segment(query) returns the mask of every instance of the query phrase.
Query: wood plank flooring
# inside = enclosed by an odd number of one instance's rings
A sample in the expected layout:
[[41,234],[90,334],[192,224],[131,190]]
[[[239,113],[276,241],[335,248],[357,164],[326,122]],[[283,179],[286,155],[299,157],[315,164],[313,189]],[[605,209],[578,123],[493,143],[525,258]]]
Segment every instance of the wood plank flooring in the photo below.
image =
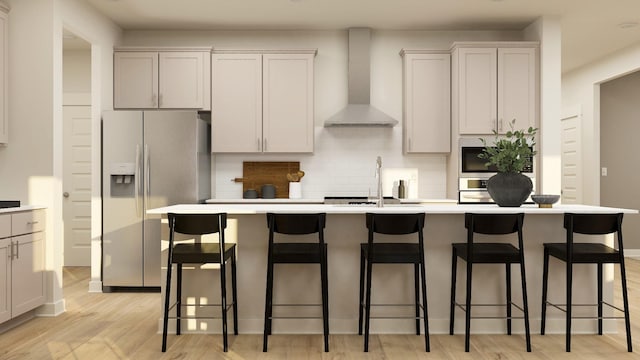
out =
[[[464,353],[464,335],[431,335],[431,353],[424,353],[423,337],[412,335],[371,335],[369,353],[362,353],[362,338],[356,335],[330,335],[330,353],[322,353],[322,335],[273,335],[270,339],[268,353],[262,353],[262,335],[248,335],[230,336],[230,352],[222,353],[220,335],[192,335],[170,336],[167,353],[160,353],[161,335],[157,333],[157,322],[160,305],[160,294],[130,293],[88,294],[89,268],[64,268],[64,290],[67,307],[67,313],[54,318],[37,318],[0,335],[0,359],[137,359],[368,359],[578,359],[640,359],[640,260],[628,260],[627,267],[635,353],[626,352],[624,322],[619,322],[619,333],[614,335],[573,335],[571,354],[564,351],[564,335],[532,335],[533,353],[525,353],[523,335],[471,335],[471,353]],[[615,304],[622,304],[619,283],[617,279]]]

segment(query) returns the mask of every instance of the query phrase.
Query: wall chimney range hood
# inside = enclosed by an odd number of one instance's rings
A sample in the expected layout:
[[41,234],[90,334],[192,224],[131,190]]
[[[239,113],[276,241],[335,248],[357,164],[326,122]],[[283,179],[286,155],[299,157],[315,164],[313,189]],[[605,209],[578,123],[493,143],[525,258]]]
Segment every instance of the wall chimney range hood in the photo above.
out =
[[370,29],[366,28],[349,28],[348,61],[348,106],[325,121],[324,127],[350,126],[364,126],[393,127],[399,122],[383,112],[370,105]]

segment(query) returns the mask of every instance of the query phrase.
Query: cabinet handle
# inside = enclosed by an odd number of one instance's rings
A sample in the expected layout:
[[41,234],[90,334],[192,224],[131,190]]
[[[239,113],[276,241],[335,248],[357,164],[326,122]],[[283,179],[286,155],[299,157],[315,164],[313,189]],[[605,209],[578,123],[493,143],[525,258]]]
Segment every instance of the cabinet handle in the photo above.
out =
[[13,242],[11,242],[10,245],[10,250],[8,258],[11,260],[13,259],[14,252],[13,249]]
[[32,226],[39,223],[39,221],[31,221],[26,223],[28,224],[26,225],[30,225]]
[[19,259],[19,241],[16,241],[16,259]]
[[499,128],[499,132],[502,132],[503,128],[503,119],[500,119],[498,123]]
[[162,107],[163,99],[163,98],[162,94],[159,94],[158,97],[158,107]]
[[157,94],[154,93],[152,96],[152,105],[153,107],[157,107]]

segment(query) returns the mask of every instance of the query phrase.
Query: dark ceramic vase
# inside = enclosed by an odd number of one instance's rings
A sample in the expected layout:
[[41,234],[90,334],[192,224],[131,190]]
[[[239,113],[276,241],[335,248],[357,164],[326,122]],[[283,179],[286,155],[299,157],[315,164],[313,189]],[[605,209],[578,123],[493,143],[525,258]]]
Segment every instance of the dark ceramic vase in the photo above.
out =
[[501,207],[519,207],[524,203],[531,193],[533,188],[532,182],[530,178],[520,173],[497,173],[488,180],[487,185],[487,190],[494,201]]

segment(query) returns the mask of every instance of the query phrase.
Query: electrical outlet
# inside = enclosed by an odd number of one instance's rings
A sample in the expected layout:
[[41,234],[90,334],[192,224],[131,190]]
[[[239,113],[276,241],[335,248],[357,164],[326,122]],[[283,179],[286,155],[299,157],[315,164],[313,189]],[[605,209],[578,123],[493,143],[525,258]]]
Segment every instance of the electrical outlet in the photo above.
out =
[[601,170],[601,176],[607,176],[608,172],[608,169],[606,167],[602,167]]

